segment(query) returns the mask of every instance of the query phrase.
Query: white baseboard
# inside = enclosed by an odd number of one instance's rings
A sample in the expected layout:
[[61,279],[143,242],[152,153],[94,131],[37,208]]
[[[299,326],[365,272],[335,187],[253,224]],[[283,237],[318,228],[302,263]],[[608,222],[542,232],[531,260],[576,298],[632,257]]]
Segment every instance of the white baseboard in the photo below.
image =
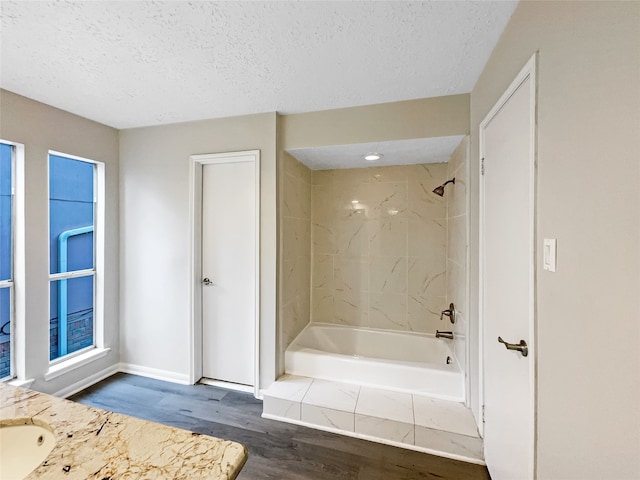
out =
[[106,368],[56,392],[52,395],[62,398],[66,398],[79,392],[119,372],[128,373],[170,382],[189,385],[190,384],[188,375],[141,366],[123,363],[119,363]]
[[106,368],[87,377],[52,394],[57,397],[66,398],[85,389],[118,372],[119,371],[119,363]]
[[125,373],[137,375],[180,384],[191,385],[189,375],[142,366],[125,363],[120,363],[118,371]]

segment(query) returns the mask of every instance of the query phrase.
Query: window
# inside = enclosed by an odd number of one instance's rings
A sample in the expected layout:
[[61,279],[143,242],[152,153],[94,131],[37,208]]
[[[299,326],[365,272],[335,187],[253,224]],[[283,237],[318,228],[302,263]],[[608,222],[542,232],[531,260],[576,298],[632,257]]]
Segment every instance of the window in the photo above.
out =
[[84,351],[96,345],[96,316],[98,312],[96,278],[101,273],[96,266],[97,252],[100,228],[97,191],[102,189],[102,175],[97,175],[101,164],[81,158],[50,152],[49,159],[49,202],[50,314],[49,328],[50,362],[72,354]]
[[13,347],[11,335],[14,325],[14,318],[13,299],[14,295],[13,262],[14,210],[14,154],[15,148],[11,145],[0,142],[0,379],[14,377]]

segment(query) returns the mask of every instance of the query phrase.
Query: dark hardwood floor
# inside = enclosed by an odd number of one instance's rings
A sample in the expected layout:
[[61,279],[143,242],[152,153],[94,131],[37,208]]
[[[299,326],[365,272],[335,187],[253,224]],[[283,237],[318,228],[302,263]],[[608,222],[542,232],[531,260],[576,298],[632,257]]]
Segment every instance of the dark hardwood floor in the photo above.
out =
[[70,400],[112,411],[196,432],[239,442],[245,445],[249,452],[249,458],[238,478],[242,480],[264,479],[309,480],[339,479],[376,480],[446,479],[455,480],[486,480],[490,478],[485,467],[320,431],[261,418],[262,402],[247,394],[204,385],[185,386],[127,374],[117,374],[73,396]]

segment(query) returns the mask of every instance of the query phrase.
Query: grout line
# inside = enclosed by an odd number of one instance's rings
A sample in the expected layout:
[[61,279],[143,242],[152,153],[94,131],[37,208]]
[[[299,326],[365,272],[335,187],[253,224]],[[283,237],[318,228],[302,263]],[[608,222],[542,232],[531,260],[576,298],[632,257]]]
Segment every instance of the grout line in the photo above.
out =
[[[414,429],[415,430],[416,423],[415,406],[414,400],[414,396],[412,393],[411,395],[412,413]],[[414,440],[415,442],[415,439]]]
[[[358,392],[355,406],[354,407],[354,423],[355,421],[355,415],[358,407],[358,403],[359,403],[362,386],[358,386]],[[354,427],[355,429],[355,424]]]
[[315,381],[317,379],[313,378],[312,377],[312,382],[309,383],[309,385],[306,390],[300,401],[301,406],[308,393],[311,387]]

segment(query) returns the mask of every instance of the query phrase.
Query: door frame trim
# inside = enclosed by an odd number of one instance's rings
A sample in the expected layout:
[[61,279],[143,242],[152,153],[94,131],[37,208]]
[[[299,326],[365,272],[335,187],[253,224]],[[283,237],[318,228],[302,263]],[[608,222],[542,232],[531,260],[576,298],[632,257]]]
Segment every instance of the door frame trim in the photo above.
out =
[[529,402],[530,417],[529,422],[532,434],[530,454],[531,464],[530,479],[536,478],[536,462],[537,438],[536,417],[537,407],[536,403],[537,367],[536,280],[536,244],[537,240],[536,221],[536,212],[537,184],[536,179],[537,157],[537,51],[527,62],[479,125],[479,273],[479,309],[479,397],[481,401],[481,420],[479,426],[480,433],[484,438],[485,370],[484,343],[485,345],[484,329],[485,325],[484,306],[485,240],[485,218],[484,214],[485,198],[484,176],[482,172],[483,165],[482,160],[485,155],[485,130],[501,109],[526,80],[530,79],[529,93],[530,109],[530,133],[531,144],[529,154],[529,179],[530,183],[529,216],[530,235],[529,240],[529,268],[530,272],[529,311],[529,371],[531,395]]
[[255,298],[254,347],[254,383],[253,390],[255,398],[259,396],[260,384],[260,273],[260,150],[243,151],[196,155],[190,155],[190,203],[189,207],[190,251],[189,291],[190,301],[190,355],[189,380],[193,385],[202,378],[203,364],[202,325],[202,289],[200,281],[202,277],[202,175],[204,165],[247,161],[242,158],[251,157],[254,164],[255,176],[256,213],[255,224],[256,232],[255,247]]

